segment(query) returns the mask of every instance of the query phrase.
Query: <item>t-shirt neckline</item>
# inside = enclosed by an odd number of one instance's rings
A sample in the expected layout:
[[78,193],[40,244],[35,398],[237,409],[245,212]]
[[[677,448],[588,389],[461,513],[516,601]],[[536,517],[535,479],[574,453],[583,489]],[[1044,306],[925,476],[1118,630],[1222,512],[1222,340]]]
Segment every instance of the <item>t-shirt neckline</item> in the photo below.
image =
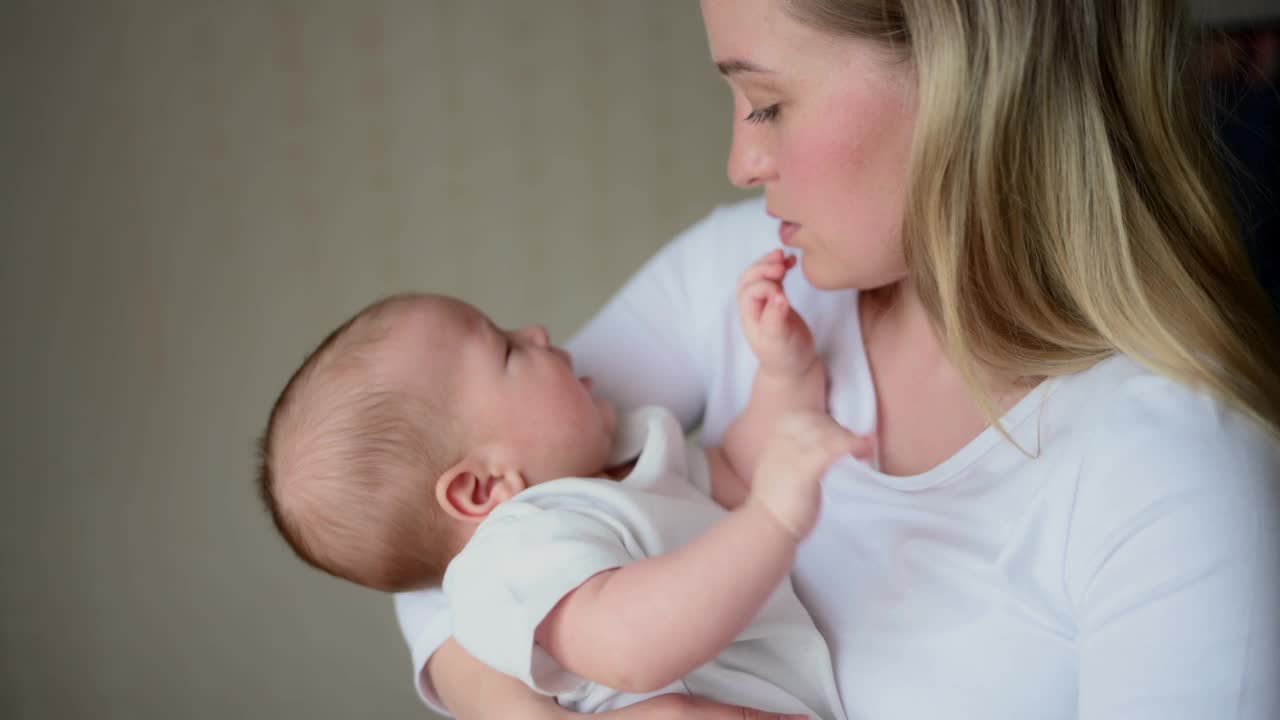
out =
[[[901,476],[885,473],[867,464],[860,465],[868,477],[883,485],[905,491],[918,491],[937,487],[951,480],[998,444],[1003,442],[1014,452],[1026,452],[1034,456],[1040,452],[1040,432],[1030,432],[1024,427],[1025,421],[1041,408],[1061,378],[1051,377],[1041,381],[999,418],[999,422],[1021,448],[1013,446],[994,424],[990,425],[956,452],[936,466],[918,474]],[[865,378],[874,427],[878,427],[878,397],[867,354],[860,311],[861,293],[855,293],[853,313],[858,345],[855,361],[860,364],[858,376]]]

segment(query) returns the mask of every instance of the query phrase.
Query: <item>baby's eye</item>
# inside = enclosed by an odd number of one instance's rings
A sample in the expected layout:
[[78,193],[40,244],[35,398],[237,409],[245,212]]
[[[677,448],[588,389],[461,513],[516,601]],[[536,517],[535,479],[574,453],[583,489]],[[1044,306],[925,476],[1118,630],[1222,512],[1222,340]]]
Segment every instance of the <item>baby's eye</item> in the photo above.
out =
[[775,104],[764,108],[755,109],[748,113],[744,119],[748,122],[757,124],[772,121],[778,116],[779,110],[779,105]]

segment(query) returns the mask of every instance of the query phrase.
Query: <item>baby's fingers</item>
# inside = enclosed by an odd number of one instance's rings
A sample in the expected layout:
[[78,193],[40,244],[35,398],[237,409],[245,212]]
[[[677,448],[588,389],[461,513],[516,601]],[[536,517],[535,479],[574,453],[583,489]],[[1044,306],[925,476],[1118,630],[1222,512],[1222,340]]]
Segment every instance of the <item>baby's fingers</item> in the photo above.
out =
[[738,285],[739,292],[752,283],[763,278],[777,281],[781,280],[795,263],[795,257],[784,255],[781,250],[773,250],[762,258],[754,263],[743,273]]
[[774,297],[778,296],[781,292],[780,288],[777,283],[769,280],[761,279],[745,287],[739,294],[740,311],[744,317],[755,322],[763,322],[763,316]]
[[857,435],[851,433],[852,437],[849,443],[849,447],[848,451],[851,456],[860,460],[869,460],[875,456],[877,443],[873,436]]
[[864,460],[871,457],[875,450],[875,438],[868,436],[859,435],[831,420],[825,433],[824,442],[825,455],[833,461],[847,455]]
[[875,437],[859,435],[837,423],[831,416],[825,413],[800,413],[783,418],[779,425],[779,429],[793,437],[806,439],[826,464],[847,455],[862,459],[871,458],[875,452],[876,442]]
[[790,306],[785,293],[778,287],[775,292],[767,299],[767,303],[762,311],[761,322],[766,331],[776,335],[783,335],[786,331],[787,320],[790,310]]

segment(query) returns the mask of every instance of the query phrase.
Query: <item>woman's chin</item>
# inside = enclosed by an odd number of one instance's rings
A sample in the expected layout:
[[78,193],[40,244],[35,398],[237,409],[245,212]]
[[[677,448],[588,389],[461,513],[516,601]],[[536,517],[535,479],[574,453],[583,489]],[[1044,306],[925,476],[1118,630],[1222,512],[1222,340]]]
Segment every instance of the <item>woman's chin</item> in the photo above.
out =
[[819,259],[808,253],[800,253],[798,265],[803,275],[810,285],[817,289],[826,290],[844,289],[849,287],[838,279],[823,272],[824,268]]
[[823,262],[820,255],[802,254],[799,259],[798,266],[808,283],[816,289],[827,291],[852,289],[862,291],[874,290],[892,285],[904,279],[906,272],[864,274],[843,272]]

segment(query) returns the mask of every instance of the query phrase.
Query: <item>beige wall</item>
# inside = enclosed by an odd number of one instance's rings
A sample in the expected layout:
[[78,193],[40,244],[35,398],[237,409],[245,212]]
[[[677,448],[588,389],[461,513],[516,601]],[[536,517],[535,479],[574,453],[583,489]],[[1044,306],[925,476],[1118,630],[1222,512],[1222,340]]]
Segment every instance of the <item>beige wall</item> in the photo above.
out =
[[722,177],[728,126],[727,94],[709,66],[695,3],[684,0],[293,1],[203,0],[12,2],[0,2],[0,301],[3,305],[3,422],[0,435],[0,718],[425,718],[410,689],[408,661],[386,597],[343,585],[299,565],[273,535],[251,485],[252,447],[272,399],[301,356],[342,318],[379,294],[416,287],[465,295],[507,324],[540,319],[562,340],[668,236],[735,194]]

